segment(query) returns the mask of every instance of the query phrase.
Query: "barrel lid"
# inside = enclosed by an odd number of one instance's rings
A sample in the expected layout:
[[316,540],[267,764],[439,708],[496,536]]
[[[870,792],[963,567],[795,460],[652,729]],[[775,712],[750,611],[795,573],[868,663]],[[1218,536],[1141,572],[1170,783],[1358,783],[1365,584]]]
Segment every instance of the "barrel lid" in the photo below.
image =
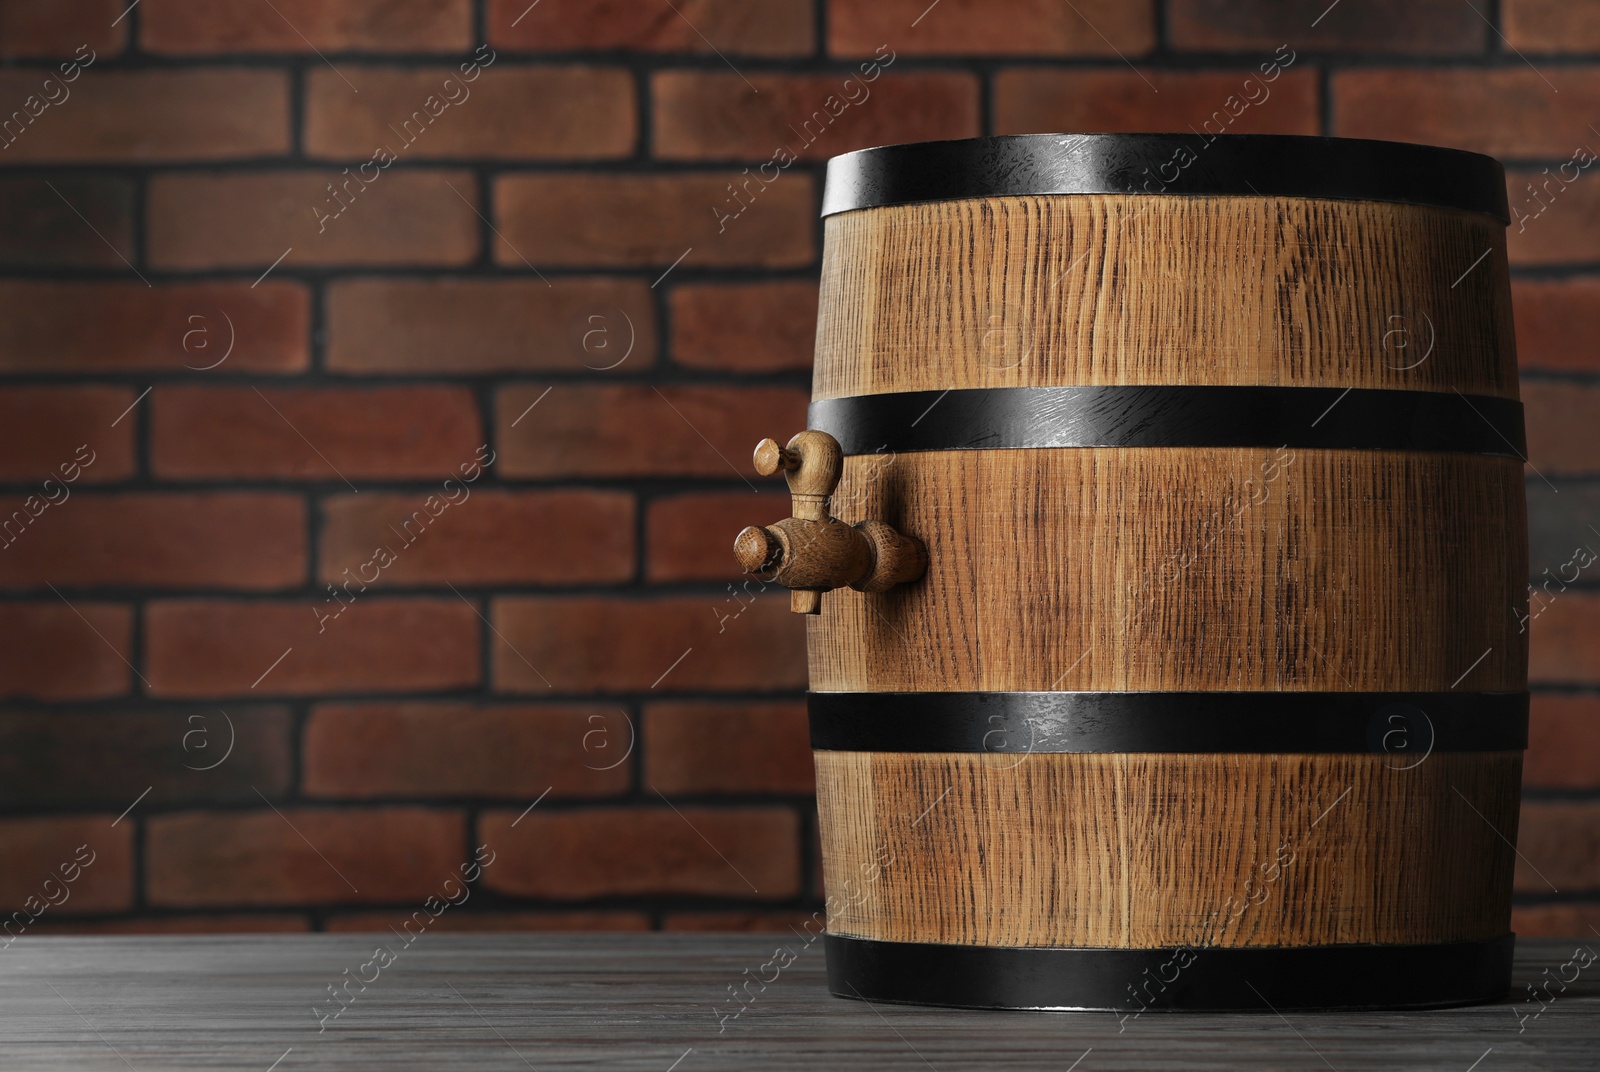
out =
[[1271,196],[1408,203],[1482,213],[1509,223],[1503,168],[1496,159],[1476,153],[1400,142],[1290,135],[1118,134],[1040,133],[925,142],[869,148],[834,157],[828,162],[822,216],[858,209],[953,199],[1051,194],[1134,194]]

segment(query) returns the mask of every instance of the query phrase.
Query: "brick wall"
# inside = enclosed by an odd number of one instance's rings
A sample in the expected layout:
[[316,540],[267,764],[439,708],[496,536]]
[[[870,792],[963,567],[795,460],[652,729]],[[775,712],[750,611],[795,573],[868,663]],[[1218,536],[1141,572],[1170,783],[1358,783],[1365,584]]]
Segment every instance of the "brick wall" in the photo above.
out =
[[[1285,45],[1294,59],[1232,129],[1399,138],[1472,148],[1507,160],[1518,217],[1510,241],[1531,447],[1532,577],[1549,583],[1532,619],[1535,690],[1516,926],[1524,933],[1584,932],[1600,918],[1600,576],[1571,577],[1574,548],[1600,546],[1600,363],[1588,329],[1600,306],[1600,176],[1547,180],[1580,149],[1600,150],[1600,12],[1580,0],[1295,0],[875,0],[275,0],[274,4],[173,0],[9,0],[0,10],[0,118],[27,109],[0,131],[0,515],[29,514],[0,549],[0,900],[9,912],[87,844],[95,860],[33,926],[40,930],[372,929],[412,911],[484,840],[499,851],[450,925],[523,928],[778,927],[820,904],[799,621],[773,596],[747,606],[729,596],[731,533],[786,510],[778,488],[747,483],[750,446],[802,427],[816,298],[821,160],[865,144],[1035,130],[1180,130],[1203,121]],[[728,194],[864,63],[881,75],[745,209]]]

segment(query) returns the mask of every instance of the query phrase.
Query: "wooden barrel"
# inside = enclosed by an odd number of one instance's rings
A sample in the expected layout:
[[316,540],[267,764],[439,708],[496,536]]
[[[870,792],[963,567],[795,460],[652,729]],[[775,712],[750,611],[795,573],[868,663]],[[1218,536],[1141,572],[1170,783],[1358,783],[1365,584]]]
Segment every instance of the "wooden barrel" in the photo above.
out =
[[1511,960],[1510,898],[1527,716],[1524,451],[1507,269],[1503,169],[1491,158],[1434,148],[1343,139],[1159,135],[1024,135],[862,150],[830,161],[824,203],[825,245],[810,427],[833,435],[846,457],[831,511],[843,520],[879,519],[926,545],[926,576],[883,592],[836,590],[809,621],[810,707],[827,899],[829,988],[846,997],[962,1006],[1113,1009],[1126,1019],[1156,1008],[1408,1007],[1490,1001],[1506,993]]

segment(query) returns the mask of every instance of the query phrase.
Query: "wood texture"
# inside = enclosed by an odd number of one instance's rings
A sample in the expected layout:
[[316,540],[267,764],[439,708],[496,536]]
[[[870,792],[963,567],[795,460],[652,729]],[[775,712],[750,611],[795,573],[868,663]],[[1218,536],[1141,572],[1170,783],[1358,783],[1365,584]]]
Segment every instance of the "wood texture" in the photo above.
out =
[[[890,940],[1017,946],[1159,947],[1184,944],[1225,946],[1468,941],[1497,937],[1508,932],[1513,855],[1521,753],[1434,754],[1413,767],[1391,755],[922,754],[816,752],[824,868],[834,909],[828,924],[834,932]],[[1284,718],[1294,718],[1293,699],[1285,699]]]
[[1316,385],[1459,391],[1516,398],[1516,366],[1503,225],[1486,216],[1411,205],[1276,198],[1081,195],[974,199],[849,212],[826,219],[813,398],[911,390],[1042,385],[1177,384]]
[[[926,578],[879,595],[837,591],[807,627],[813,691],[1236,690],[1284,692],[1283,718],[1295,718],[1294,691],[1525,690],[1525,495],[1518,461],[1465,454],[1340,450],[1083,448],[950,451],[847,457],[836,500],[842,518],[876,517],[927,543]],[[1130,947],[1480,941],[1507,931],[1521,753],[1438,754],[1405,771],[1388,755],[966,755],[817,752],[824,869],[836,931],[871,938],[975,944]],[[1128,384],[1368,387],[1517,397],[1503,225],[1473,214],[1407,205],[1241,197],[1057,196],[974,199],[847,212],[827,219],[813,398],[986,387]],[[857,898],[844,883],[870,870],[876,877]]]
[[1526,598],[1522,465],[1514,460],[1438,454],[1306,450],[1108,448],[933,452],[847,458],[837,500],[843,518],[878,517],[928,545],[926,577],[878,596],[843,590],[827,596],[823,615],[808,621],[811,687],[819,691],[1106,690],[1519,690],[1526,687],[1526,636],[1518,630]]
[[852,583],[852,587],[865,593],[882,593],[898,585],[912,583],[925,575],[927,558],[925,545],[917,538],[904,535],[883,521],[869,518],[856,524],[855,529],[861,533],[871,550],[872,565],[864,576]]
[[[1574,1070],[1591,1067],[1600,1039],[1600,965],[1562,971],[1579,945],[1600,951],[1597,939],[1519,941],[1511,1002],[1500,1006],[1432,1012],[1289,1014],[1290,1025],[1270,1013],[1148,1013],[1121,1021],[1116,1013],[1019,1014],[892,1006],[833,998],[825,991],[822,946],[787,931],[769,935],[642,934],[628,935],[429,934],[408,951],[328,1031],[319,1034],[310,1008],[345,968],[362,964],[387,934],[214,937],[22,938],[5,951],[0,981],[0,1044],[7,1066],[37,1072],[194,1069],[263,1072],[281,1058],[274,1072],[425,1072],[466,1067],[481,1072],[590,1072],[600,1069],[688,1072],[734,1068],[787,1072],[857,1068],[1061,1072],[1083,1057],[1075,1072],[1223,1069],[1233,1071],[1336,1068],[1342,1072],[1462,1072],[1493,1048],[1475,1072],[1540,1068]],[[798,955],[779,975],[761,971],[781,945]],[[757,975],[742,1005],[728,991]]]
[[791,492],[792,516],[765,527],[746,527],[735,540],[735,556],[746,573],[763,573],[770,579],[791,589],[791,610],[796,613],[819,614],[821,593],[847,586],[866,592],[881,592],[922,577],[926,566],[926,550],[920,540],[902,535],[884,522],[870,519],[851,527],[831,516],[831,498],[842,475],[843,456],[839,442],[826,432],[806,429],[793,437],[786,448],[769,439],[762,440],[754,450],[756,472],[767,477],[783,470]]

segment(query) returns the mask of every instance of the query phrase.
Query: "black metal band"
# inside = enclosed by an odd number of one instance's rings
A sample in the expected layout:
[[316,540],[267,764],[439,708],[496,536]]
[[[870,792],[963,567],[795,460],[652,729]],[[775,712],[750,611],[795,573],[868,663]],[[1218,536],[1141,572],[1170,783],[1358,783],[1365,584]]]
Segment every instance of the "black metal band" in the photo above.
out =
[[1296,753],[1389,754],[1403,767],[1435,752],[1513,751],[1527,748],[1529,699],[1527,692],[1022,692],[808,693],[812,748],[826,751],[1042,753]]
[[1396,142],[1283,135],[1186,134],[1027,134],[885,146],[840,155],[828,161],[822,216],[858,209],[963,198],[1063,194],[1228,195],[1398,202],[1484,213],[1509,222],[1503,167],[1493,158],[1469,152]]
[[1420,1008],[1493,1002],[1509,992],[1514,934],[1487,941],[1422,945],[1343,945],[1292,947],[1187,947],[1156,949],[998,947],[878,941],[828,934],[825,943],[829,991],[838,996],[876,1001],[983,1008],[1107,1010],[1126,1018],[1157,1010],[1270,1012],[1286,1008]]
[[1455,452],[1525,458],[1522,406],[1517,400],[1462,393],[1326,387],[1114,385],[1087,387],[1018,387],[867,394],[820,400],[810,404],[809,427],[832,434],[847,455],[944,450],[1074,447],[1273,447]]

